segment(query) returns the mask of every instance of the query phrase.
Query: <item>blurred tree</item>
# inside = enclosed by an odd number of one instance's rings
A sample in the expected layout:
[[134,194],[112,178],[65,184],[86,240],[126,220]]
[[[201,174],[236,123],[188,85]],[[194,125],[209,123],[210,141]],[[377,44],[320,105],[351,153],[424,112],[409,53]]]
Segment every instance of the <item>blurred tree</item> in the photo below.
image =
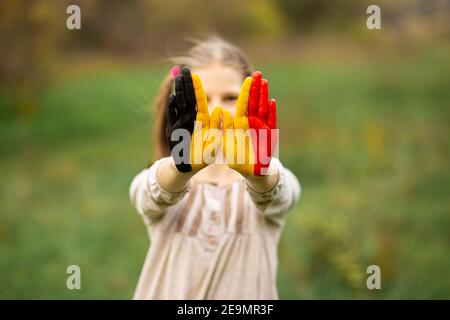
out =
[[284,13],[289,20],[289,23],[295,33],[300,30],[305,31],[312,31],[322,27],[331,28],[341,30],[354,20],[363,17],[364,13],[369,1],[365,0],[340,0],[336,1],[330,0],[305,0],[301,1],[291,0],[277,0],[277,2]]
[[[58,58],[77,53],[103,53],[124,55],[128,58],[133,55],[160,57],[165,55],[169,48],[178,48],[181,39],[217,33],[240,43],[259,42],[263,46],[274,40],[293,42],[300,37],[311,37],[341,33],[354,40],[366,39],[365,43],[374,43],[375,32],[369,33],[365,27],[365,10],[370,0],[267,0],[225,1],[213,0],[206,2],[183,0],[176,1],[140,0],[130,0],[126,2],[118,0],[80,0],[48,1],[2,0],[0,4],[0,33],[3,48],[0,52],[0,83],[2,88],[9,88],[9,94],[15,96],[19,106],[13,109],[23,115],[31,115],[36,108],[36,94],[49,78]],[[449,37],[448,19],[450,6],[447,0],[405,0],[393,1],[379,0],[382,10],[383,39],[389,38],[389,32],[396,39],[407,43],[412,36],[427,39],[432,35]],[[66,7],[70,4],[78,4],[81,9],[81,30],[71,31],[66,28]],[[2,114],[11,114],[11,104],[2,105]]]
[[52,62],[57,50],[58,40],[60,36],[61,28],[57,24],[57,15],[60,5],[50,6],[45,0],[38,0],[31,2],[23,0],[5,0],[0,3],[0,37],[2,41],[2,50],[0,50],[0,83],[2,87],[10,89],[10,93],[17,102],[15,110],[1,110],[2,117],[7,113],[17,114],[24,117],[28,117],[36,111],[37,105],[36,95],[44,85],[50,75]]

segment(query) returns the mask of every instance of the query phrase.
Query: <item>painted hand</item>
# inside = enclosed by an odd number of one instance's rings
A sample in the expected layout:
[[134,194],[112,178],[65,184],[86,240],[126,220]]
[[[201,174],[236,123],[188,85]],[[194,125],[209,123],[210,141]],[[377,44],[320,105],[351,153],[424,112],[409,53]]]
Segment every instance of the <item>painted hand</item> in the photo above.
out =
[[182,75],[176,77],[175,82],[175,93],[169,97],[167,111],[167,125],[166,136],[177,170],[183,173],[197,171],[203,168],[214,161],[215,153],[221,142],[219,129],[221,117],[221,107],[215,108],[210,116],[208,110],[208,106],[206,96],[202,84],[198,75],[192,74],[188,68],[183,68]]
[[261,72],[255,72],[252,76],[245,79],[237,102],[235,115],[233,119],[227,110],[222,110],[222,118],[224,131],[222,144],[226,163],[233,169],[245,176],[263,176],[268,174],[268,170],[273,153],[277,143],[278,133],[276,126],[276,103],[274,99],[268,100],[268,84],[267,80],[261,78]]

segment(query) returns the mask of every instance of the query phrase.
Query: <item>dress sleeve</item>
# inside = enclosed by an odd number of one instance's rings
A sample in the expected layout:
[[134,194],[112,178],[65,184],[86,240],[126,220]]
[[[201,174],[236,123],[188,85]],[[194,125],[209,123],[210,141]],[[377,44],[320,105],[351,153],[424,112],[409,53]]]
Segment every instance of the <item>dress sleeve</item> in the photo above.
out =
[[280,226],[283,224],[287,212],[296,204],[300,197],[301,189],[299,181],[291,171],[285,168],[277,158],[272,158],[270,165],[276,167],[279,172],[279,179],[276,185],[269,191],[262,193],[257,192],[250,187],[245,179],[243,179],[250,197],[256,206],[266,218],[268,220]]
[[160,186],[156,178],[156,172],[159,166],[166,158],[162,158],[154,163],[148,168],[140,172],[132,181],[129,192],[131,202],[138,212],[139,213],[149,218],[158,218],[164,214],[167,208],[177,203],[191,188],[190,183],[188,185],[184,190],[176,193],[172,193],[165,190]]

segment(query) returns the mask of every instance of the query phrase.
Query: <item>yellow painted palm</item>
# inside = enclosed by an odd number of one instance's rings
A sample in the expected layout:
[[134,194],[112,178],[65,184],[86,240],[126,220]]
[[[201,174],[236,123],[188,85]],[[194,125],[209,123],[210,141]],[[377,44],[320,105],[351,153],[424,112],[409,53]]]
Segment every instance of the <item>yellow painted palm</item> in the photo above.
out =
[[222,146],[225,160],[229,167],[237,171],[245,176],[253,175],[255,159],[254,152],[249,129],[249,123],[247,113],[248,103],[252,81],[252,77],[247,77],[244,81],[237,101],[234,119],[227,110],[222,110],[222,126],[224,130],[222,141]]

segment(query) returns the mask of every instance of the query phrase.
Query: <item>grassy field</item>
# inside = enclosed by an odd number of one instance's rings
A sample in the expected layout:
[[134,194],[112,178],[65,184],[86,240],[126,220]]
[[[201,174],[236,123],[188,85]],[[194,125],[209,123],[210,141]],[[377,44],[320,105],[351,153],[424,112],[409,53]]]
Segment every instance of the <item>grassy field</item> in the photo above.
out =
[[[446,47],[420,51],[408,57],[348,62],[307,62],[295,64],[268,64],[260,67],[270,81],[271,94],[279,101],[280,158],[299,178],[303,188],[301,201],[290,214],[280,246],[278,283],[281,299],[332,298],[450,298],[450,212],[449,136],[450,66]],[[131,206],[128,197],[128,187],[135,174],[146,165],[151,156],[151,114],[149,105],[166,69],[144,65],[139,67],[119,66],[62,74],[42,92],[35,111],[32,107],[18,110],[17,101],[4,88],[0,90],[0,298],[55,298],[74,299],[131,298],[149,245],[144,225]],[[372,264],[380,265],[382,274],[382,290],[369,291],[366,287],[366,267]],[[82,290],[66,290],[66,267],[72,264],[80,265],[82,274]]]

